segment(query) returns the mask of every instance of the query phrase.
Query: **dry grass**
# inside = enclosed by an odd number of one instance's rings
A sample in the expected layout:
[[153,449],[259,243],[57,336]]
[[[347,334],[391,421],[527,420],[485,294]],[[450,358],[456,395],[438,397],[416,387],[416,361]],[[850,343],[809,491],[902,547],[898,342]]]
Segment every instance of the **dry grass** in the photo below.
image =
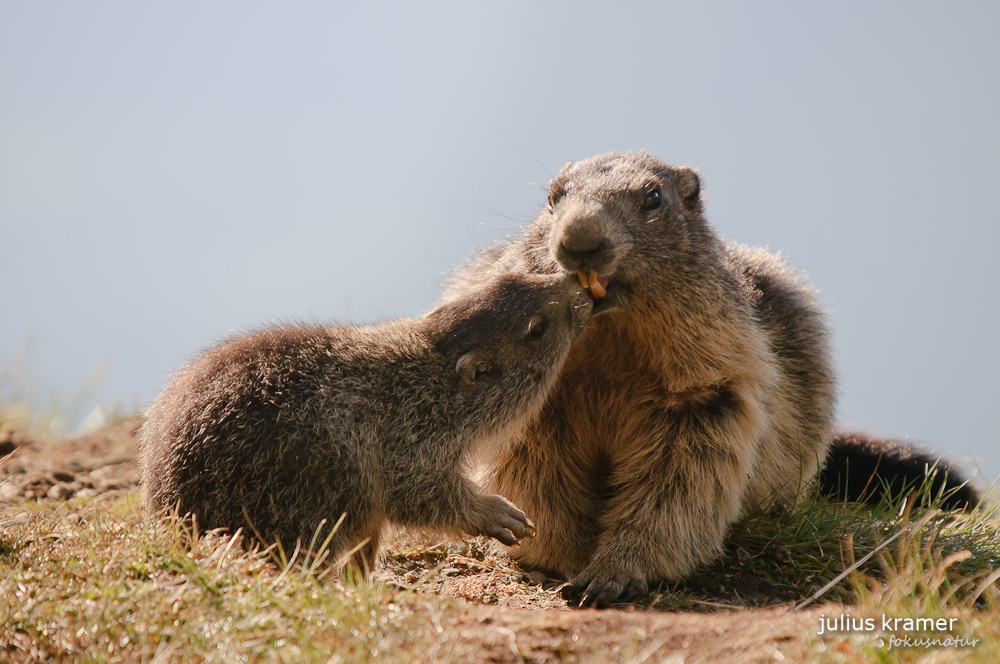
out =
[[[297,661],[622,661],[709,661],[881,661],[885,662],[1000,661],[1000,613],[996,585],[997,524],[981,515],[936,514],[921,529],[909,529],[909,512],[871,528],[885,533],[901,529],[904,535],[872,557],[872,565],[855,572],[832,593],[854,605],[834,603],[795,613],[788,604],[775,609],[739,608],[768,603],[725,590],[737,568],[746,576],[769,574],[774,556],[726,557],[710,589],[697,580],[657,591],[645,604],[625,611],[571,611],[560,601],[551,580],[532,580],[478,541],[442,543],[411,537],[400,539],[386,557],[383,580],[364,584],[340,577],[301,552],[245,551],[236,538],[217,532],[201,533],[180,518],[144,518],[135,494],[117,491],[86,500],[15,504],[0,510],[0,661],[36,662]],[[953,631],[930,636],[980,639],[975,647],[885,647],[890,632],[818,634],[819,616],[882,616],[959,618]],[[787,557],[782,556],[789,586],[818,576],[801,566],[811,565],[824,543],[787,532]],[[830,557],[848,564],[857,551],[850,538],[827,541]],[[679,603],[710,614],[664,612],[662,606]],[[738,531],[731,552],[748,545]],[[921,636],[897,630],[894,636]],[[778,519],[775,530],[791,525]]]
[[200,533],[178,519],[142,519],[133,493],[112,500],[95,500],[76,509],[66,503],[25,506],[16,514],[6,510],[0,522],[0,657],[25,661],[108,662],[161,661],[356,661],[378,656],[380,661],[411,661],[413,653],[407,644],[419,643],[436,633],[435,618],[448,603],[388,591],[380,584],[358,584],[330,577],[328,567],[317,569],[300,555],[281,568],[268,553],[243,551],[235,538],[215,533]]
[[[54,441],[24,442],[0,469],[0,489],[18,488],[0,500],[0,662],[406,661],[431,662],[755,662],[760,661],[903,662],[1000,661],[1000,530],[995,516],[978,510],[967,515],[912,508],[915,495],[872,508],[809,498],[797,509],[754,516],[733,527],[725,556],[684,583],[662,585],[638,603],[604,611],[570,610],[556,591],[559,581],[525,573],[480,540],[452,542],[407,533],[393,540],[373,583],[344,579],[300,551],[245,551],[236,539],[222,532],[200,532],[181,519],[145,517],[136,500],[132,433],[135,423],[125,423],[91,435]],[[976,646],[887,646],[888,638],[922,636],[903,629],[818,634],[820,617],[869,616],[880,626],[881,616],[956,619],[953,629],[930,637],[978,639]],[[68,501],[47,498],[58,476],[73,474],[81,488]],[[874,554],[802,611],[791,609],[868,554]]]

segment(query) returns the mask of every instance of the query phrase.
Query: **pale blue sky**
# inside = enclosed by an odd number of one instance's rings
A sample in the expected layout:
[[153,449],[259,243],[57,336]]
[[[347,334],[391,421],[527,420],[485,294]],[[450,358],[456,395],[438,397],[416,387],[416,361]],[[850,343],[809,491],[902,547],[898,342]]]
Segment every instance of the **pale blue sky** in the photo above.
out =
[[37,397],[72,394],[107,357],[109,374],[81,409],[83,415],[99,401],[140,408],[156,395],[172,369],[229,331],[283,320],[366,320],[418,314],[430,307],[448,270],[484,243],[517,231],[543,204],[545,183],[562,163],[612,149],[647,149],[668,161],[695,165],[703,174],[710,218],[727,239],[773,248],[809,273],[830,313],[840,374],[840,420],[846,424],[924,441],[957,457],[977,456],[990,478],[1000,475],[1000,386],[997,184],[1000,180],[1000,6],[995,3],[621,3],[599,10],[594,3],[381,3],[343,8],[332,3],[4,3],[0,5],[0,264],[4,296],[0,368],[30,348],[27,372]]

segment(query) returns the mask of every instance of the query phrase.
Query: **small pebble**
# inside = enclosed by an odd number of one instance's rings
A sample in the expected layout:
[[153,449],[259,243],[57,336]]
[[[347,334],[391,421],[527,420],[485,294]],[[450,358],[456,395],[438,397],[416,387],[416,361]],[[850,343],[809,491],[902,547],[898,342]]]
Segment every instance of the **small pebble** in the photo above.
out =
[[529,584],[534,585],[542,585],[546,582],[547,578],[546,574],[540,571],[534,571],[529,574],[527,578]]
[[25,511],[14,516],[4,520],[3,523],[4,526],[12,526],[26,524],[31,521],[31,515]]
[[48,498],[55,500],[64,500],[72,496],[74,492],[68,485],[61,483],[52,486],[47,493]]
[[9,482],[7,483],[0,484],[0,501],[17,499],[21,494],[20,488],[14,484]]

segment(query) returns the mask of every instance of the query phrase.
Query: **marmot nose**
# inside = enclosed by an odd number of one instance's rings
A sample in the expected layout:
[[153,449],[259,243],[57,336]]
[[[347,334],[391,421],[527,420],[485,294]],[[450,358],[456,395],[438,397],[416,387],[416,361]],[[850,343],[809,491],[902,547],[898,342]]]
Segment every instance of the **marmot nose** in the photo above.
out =
[[586,232],[566,233],[558,245],[556,259],[568,270],[576,270],[586,266],[593,268],[592,264],[606,247],[606,239],[598,233]]

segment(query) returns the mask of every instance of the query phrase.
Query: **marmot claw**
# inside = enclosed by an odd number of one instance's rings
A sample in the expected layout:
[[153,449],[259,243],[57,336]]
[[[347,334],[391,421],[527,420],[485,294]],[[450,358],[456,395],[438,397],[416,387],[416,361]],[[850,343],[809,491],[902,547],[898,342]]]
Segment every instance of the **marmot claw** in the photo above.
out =
[[581,608],[604,608],[611,605],[631,602],[648,593],[647,581],[638,577],[630,577],[623,573],[585,572],[559,588],[560,593],[567,602]]

